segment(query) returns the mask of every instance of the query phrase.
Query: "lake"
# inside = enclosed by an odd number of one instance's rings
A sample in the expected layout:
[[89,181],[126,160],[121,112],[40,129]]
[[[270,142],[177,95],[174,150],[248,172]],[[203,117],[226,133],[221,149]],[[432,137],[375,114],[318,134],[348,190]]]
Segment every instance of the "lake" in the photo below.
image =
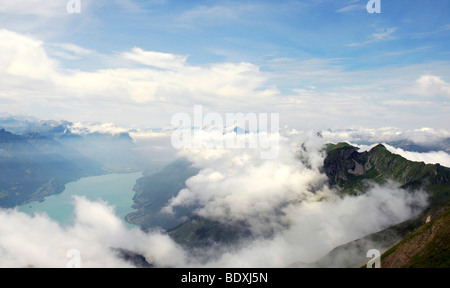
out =
[[63,225],[69,225],[73,223],[73,212],[74,208],[72,195],[83,196],[92,201],[96,201],[100,198],[115,208],[116,215],[121,218],[124,223],[129,227],[137,227],[125,221],[124,217],[131,212],[136,211],[131,206],[134,204],[132,198],[135,192],[132,190],[138,178],[142,176],[141,172],[136,173],[120,174],[111,174],[99,176],[86,177],[74,182],[71,182],[65,185],[65,189],[62,193],[45,197],[45,201],[41,202],[32,202],[19,206],[18,210],[33,216],[37,212],[45,212],[53,219]]

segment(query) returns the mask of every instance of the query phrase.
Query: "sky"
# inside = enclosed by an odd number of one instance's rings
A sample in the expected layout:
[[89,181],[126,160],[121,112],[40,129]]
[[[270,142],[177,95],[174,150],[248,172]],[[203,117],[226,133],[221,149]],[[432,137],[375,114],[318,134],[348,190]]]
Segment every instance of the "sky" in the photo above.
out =
[[[415,129],[426,127],[434,129],[448,129],[450,92],[450,17],[450,2],[443,0],[429,1],[381,0],[381,13],[368,13],[366,0],[232,1],[118,0],[2,0],[0,14],[0,114],[36,116],[37,118],[89,122],[106,122],[129,128],[158,128],[170,125],[172,116],[177,113],[193,113],[194,105],[202,105],[205,113],[280,113],[280,125],[300,129],[343,129],[353,127]],[[66,7],[78,1],[80,6],[79,14]]]

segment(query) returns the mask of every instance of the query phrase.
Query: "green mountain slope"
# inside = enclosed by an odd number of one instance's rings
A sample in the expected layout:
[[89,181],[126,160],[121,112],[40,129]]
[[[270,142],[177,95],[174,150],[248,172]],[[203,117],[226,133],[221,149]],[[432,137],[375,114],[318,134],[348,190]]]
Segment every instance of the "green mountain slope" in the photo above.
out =
[[416,230],[386,252],[381,257],[381,267],[386,268],[450,268],[450,205],[448,205],[440,215],[433,219],[427,216],[427,223]]
[[340,143],[335,145],[330,143],[327,147],[327,156],[324,161],[324,171],[328,177],[330,185],[341,188],[342,193],[347,194],[364,193],[369,186],[368,181],[373,181],[380,184],[385,183],[390,180],[394,181],[400,184],[402,188],[412,190],[423,189],[429,193],[431,206],[443,205],[450,200],[450,169],[439,164],[426,164],[422,162],[418,162],[410,161],[399,155],[394,154],[388,151],[383,145],[379,144],[367,152],[363,152],[359,153],[357,148],[344,143]]
[[214,245],[216,242],[220,242],[230,244],[236,243],[242,239],[251,236],[250,228],[244,223],[229,225],[197,216],[194,216],[186,222],[171,230],[169,234],[176,242],[186,247],[202,247]]
[[[346,263],[347,267],[358,267],[362,265],[368,247],[375,248],[383,252],[388,250],[381,258],[381,267],[449,267],[450,256],[448,250],[450,243],[449,231],[450,183],[450,169],[437,164],[428,164],[411,161],[390,152],[381,144],[367,152],[357,153],[357,148],[345,143],[327,145],[327,156],[324,162],[324,170],[328,177],[331,186],[338,187],[343,194],[352,194],[363,193],[368,187],[368,181],[374,181],[381,184],[391,180],[398,182],[402,188],[412,191],[422,189],[429,194],[429,207],[415,219],[411,219],[379,232],[337,247],[314,265],[321,267],[335,264],[337,259]],[[426,219],[435,219],[426,224]],[[370,243],[367,247],[362,245]],[[359,255],[353,258],[352,255]]]

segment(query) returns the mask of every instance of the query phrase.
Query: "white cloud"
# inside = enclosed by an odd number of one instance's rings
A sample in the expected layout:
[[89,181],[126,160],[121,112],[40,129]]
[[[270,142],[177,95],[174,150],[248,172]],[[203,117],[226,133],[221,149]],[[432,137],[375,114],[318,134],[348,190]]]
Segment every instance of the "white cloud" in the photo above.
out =
[[29,265],[36,267],[47,267],[64,268],[70,260],[67,256],[67,252],[73,249],[80,251],[80,267],[133,267],[122,259],[110,248],[121,248],[136,252],[146,257],[148,261],[156,263],[162,266],[175,266],[185,261],[185,253],[167,236],[157,232],[146,234],[138,229],[127,229],[122,221],[114,213],[114,208],[102,202],[91,202],[82,197],[76,197],[75,202],[75,221],[73,226],[62,227],[43,213],[32,217],[15,210],[0,210],[0,217],[2,225],[2,233],[0,233],[0,267],[25,267]]
[[132,60],[142,64],[158,68],[165,69],[179,69],[184,67],[187,57],[185,56],[173,55],[173,54],[157,52],[149,51],[145,51],[140,48],[136,47],[130,52],[126,52],[120,55],[126,59]]
[[[344,59],[310,59],[302,62],[291,59],[275,59],[269,62],[269,71],[249,62],[229,63],[214,63],[196,66],[189,63],[187,56],[146,50],[136,47],[128,51],[107,55],[69,43],[47,44],[30,36],[2,29],[0,33],[0,75],[0,96],[8,105],[7,110],[14,114],[30,114],[37,117],[65,118],[72,121],[105,122],[117,122],[121,125],[150,125],[155,128],[169,125],[171,115],[180,112],[192,111],[194,105],[201,104],[214,112],[276,112],[281,114],[280,121],[296,127],[318,129],[348,127],[353,125],[366,126],[381,125],[386,122],[406,125],[410,127],[424,126],[439,127],[443,125],[441,118],[448,114],[449,103],[441,100],[448,92],[448,83],[439,76],[444,70],[439,68],[445,64],[429,66],[423,65],[389,70],[345,71],[341,63]],[[60,59],[78,59],[92,64],[89,70],[64,68]],[[94,59],[107,64],[96,70]],[[424,70],[437,70],[431,74],[422,75]],[[293,87],[283,92],[279,87]],[[434,96],[422,97],[424,92]],[[411,109],[420,109],[420,114]]]
[[54,44],[47,44],[46,46],[50,48],[47,52],[53,56],[62,57],[60,58],[72,60],[76,59],[80,59],[83,57],[94,54],[96,52],[95,51],[81,47],[77,45],[70,43],[58,43]]
[[[47,109],[57,109],[61,111],[62,106],[77,114],[91,113],[96,115],[109,114],[110,121],[117,118],[126,106],[128,111],[139,111],[142,118],[146,115],[152,115],[151,119],[163,125],[170,121],[169,115],[180,111],[180,107],[191,109],[194,104],[202,103],[211,107],[220,107],[221,111],[235,110],[237,100],[240,107],[252,107],[251,111],[275,102],[276,89],[264,87],[268,78],[257,66],[250,63],[218,63],[205,66],[193,66],[186,63],[186,56],[142,50],[135,47],[131,52],[119,53],[117,63],[122,62],[122,67],[88,71],[63,69],[58,62],[48,56],[43,42],[30,37],[6,30],[0,30],[0,65],[2,72],[0,96],[9,97],[20,92],[20,97],[15,98],[19,105],[24,103],[47,102],[42,113]],[[78,58],[88,55],[93,51],[68,43],[58,45]],[[130,66],[130,59],[134,63],[147,66]],[[79,106],[85,106],[83,110],[72,110]],[[37,87],[36,79],[40,81]],[[99,119],[86,119],[96,121]]]
[[406,151],[403,149],[394,147],[390,145],[384,144],[389,151],[395,154],[400,155],[409,160],[419,162],[423,162],[427,164],[434,164],[438,163],[446,167],[450,167],[450,154],[443,151],[439,151],[425,152],[422,153],[418,152]]
[[321,132],[326,141],[333,142],[349,141],[357,143],[365,142],[378,143],[391,142],[396,141],[407,140],[420,145],[434,144],[445,139],[450,137],[450,129],[435,129],[427,127],[419,128],[420,129],[405,130],[395,127],[388,127],[372,128],[366,128],[360,127],[350,128],[343,130],[325,130]]
[[346,13],[356,11],[366,11],[366,5],[356,4],[350,4],[335,11],[338,13]]
[[240,20],[245,19],[245,15],[250,12],[254,13],[257,9],[262,11],[267,8],[259,5],[253,4],[246,4],[240,3],[238,4],[233,4],[226,6],[224,5],[206,6],[203,5],[197,6],[189,10],[185,11],[178,17],[177,21],[184,23],[190,23],[198,21],[206,21],[212,25],[220,23],[220,20]]
[[180,20],[185,21],[191,21],[195,20],[204,19],[211,20],[219,18],[236,18],[237,14],[236,15],[237,10],[230,7],[222,6],[214,6],[210,7],[204,6],[199,6],[184,12],[179,18]]
[[85,123],[78,122],[74,123],[69,127],[72,133],[79,134],[100,133],[111,134],[115,135],[116,134],[124,133],[129,131],[126,129],[121,127],[117,127],[115,124],[111,123],[92,124],[86,123]]
[[431,74],[423,75],[416,81],[418,90],[417,90],[420,95],[431,97],[436,97],[442,96],[450,98],[450,84],[446,82],[439,77]]
[[322,201],[305,201],[296,205],[291,205],[284,211],[291,222],[289,228],[280,232],[271,239],[262,239],[250,242],[239,249],[225,253],[218,261],[208,264],[213,267],[286,267],[296,262],[311,263],[317,260],[336,247],[371,233],[376,232],[394,224],[399,223],[418,214],[426,203],[426,197],[424,193],[409,194],[403,190],[399,189],[394,185],[384,187],[374,186],[365,196],[348,196],[341,199],[331,197]]
[[0,13],[12,14],[25,15],[35,15],[47,17],[52,17],[56,16],[67,15],[66,7],[67,1],[55,0],[48,0],[44,1],[38,0],[3,0],[0,6]]
[[0,69],[10,75],[30,77],[30,78],[47,80],[53,76],[58,66],[57,62],[48,57],[43,46],[43,42],[30,37],[18,34],[1,28],[0,33],[0,52],[2,56],[0,58]]

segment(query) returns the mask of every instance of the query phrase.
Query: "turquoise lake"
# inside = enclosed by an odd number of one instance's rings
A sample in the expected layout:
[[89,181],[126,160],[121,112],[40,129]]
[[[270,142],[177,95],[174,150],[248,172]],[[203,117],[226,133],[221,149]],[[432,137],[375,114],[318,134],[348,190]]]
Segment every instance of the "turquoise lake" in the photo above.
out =
[[31,202],[18,207],[18,210],[33,216],[37,212],[44,212],[63,226],[73,224],[73,212],[74,208],[72,195],[83,196],[92,201],[101,199],[110,205],[115,207],[116,215],[121,218],[124,223],[129,227],[137,227],[125,221],[124,217],[129,213],[135,211],[131,206],[134,204],[132,198],[136,192],[132,191],[137,179],[141,177],[143,173],[139,172],[138,173],[120,174],[110,174],[106,175],[81,178],[80,180],[66,184],[65,190],[60,194],[45,197],[45,201],[41,202]]

